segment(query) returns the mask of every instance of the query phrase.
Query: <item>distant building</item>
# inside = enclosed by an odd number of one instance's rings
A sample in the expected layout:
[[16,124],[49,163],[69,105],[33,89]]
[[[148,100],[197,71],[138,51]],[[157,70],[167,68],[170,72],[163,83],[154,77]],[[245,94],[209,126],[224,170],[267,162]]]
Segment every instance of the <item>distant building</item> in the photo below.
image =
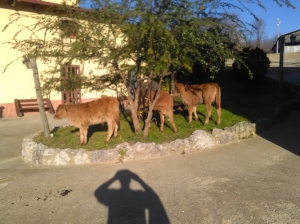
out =
[[300,29],[299,29],[286,34],[281,35],[274,44],[271,50],[272,50],[272,53],[279,53],[281,52],[279,40],[283,38],[280,37],[284,36],[284,42],[285,40],[284,47],[284,51],[285,53],[292,52],[300,52]]

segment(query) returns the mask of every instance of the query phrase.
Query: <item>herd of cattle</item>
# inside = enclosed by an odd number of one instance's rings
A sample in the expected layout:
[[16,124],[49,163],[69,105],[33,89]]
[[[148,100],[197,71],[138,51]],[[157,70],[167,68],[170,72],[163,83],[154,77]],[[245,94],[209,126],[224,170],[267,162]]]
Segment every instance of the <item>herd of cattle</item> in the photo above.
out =
[[[71,124],[80,129],[80,144],[83,145],[87,143],[87,137],[88,127],[91,125],[107,122],[108,130],[106,141],[109,141],[112,135],[116,138],[119,126],[120,105],[118,99],[114,97],[102,97],[102,98],[89,102],[80,104],[68,105],[62,104],[58,106],[54,118],[57,119],[67,118]],[[206,108],[206,117],[204,125],[207,125],[212,111],[212,103],[215,103],[218,117],[217,122],[218,126],[221,122],[221,89],[217,83],[210,83],[195,85],[190,85],[179,83],[175,83],[176,89],[182,99],[182,103],[188,107],[189,118],[188,123],[191,123],[193,113],[195,120],[198,120],[197,110],[196,106],[199,104],[205,104]],[[173,98],[170,94],[160,91],[158,99],[154,106],[153,110],[159,113],[160,121],[160,131],[163,132],[164,128],[164,116],[168,117],[173,127],[173,131],[177,134],[177,130],[174,119],[174,103]],[[154,101],[157,91],[151,91],[150,103]]]

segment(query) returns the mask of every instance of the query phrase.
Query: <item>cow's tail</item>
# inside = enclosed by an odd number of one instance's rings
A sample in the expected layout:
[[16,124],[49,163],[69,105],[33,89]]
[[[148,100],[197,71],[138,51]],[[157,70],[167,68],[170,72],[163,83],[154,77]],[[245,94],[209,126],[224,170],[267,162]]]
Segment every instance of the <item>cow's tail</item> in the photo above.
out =
[[115,118],[115,122],[120,128],[120,123],[119,116],[116,116]]
[[217,123],[219,126],[221,122],[221,89],[219,85],[217,84],[216,86],[217,90],[215,102],[215,106],[217,111],[218,118]]
[[215,104],[216,108],[221,108],[221,89],[219,85],[217,83],[216,87],[216,91]]

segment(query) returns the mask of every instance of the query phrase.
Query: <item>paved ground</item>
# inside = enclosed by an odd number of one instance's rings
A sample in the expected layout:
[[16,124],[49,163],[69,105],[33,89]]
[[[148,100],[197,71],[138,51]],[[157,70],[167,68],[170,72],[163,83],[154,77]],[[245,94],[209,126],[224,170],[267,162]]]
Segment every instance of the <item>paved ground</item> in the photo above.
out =
[[[294,52],[292,53],[285,53],[284,56],[284,81],[290,82],[300,86],[300,52]],[[268,54],[269,59],[271,62],[269,70],[268,68],[268,74],[265,76],[275,79],[279,79],[279,54]]]
[[[256,137],[233,144],[208,150],[202,153],[197,153],[145,161],[134,161],[116,164],[101,164],[82,166],[56,167],[36,166],[24,164],[21,158],[21,141],[24,136],[41,129],[39,116],[29,116],[14,119],[0,120],[0,188],[0,223],[108,223],[143,223],[244,223],[300,223],[300,160],[299,156],[300,142],[300,111],[296,111],[287,120]],[[51,119],[52,115],[48,115],[50,126],[61,125]]]

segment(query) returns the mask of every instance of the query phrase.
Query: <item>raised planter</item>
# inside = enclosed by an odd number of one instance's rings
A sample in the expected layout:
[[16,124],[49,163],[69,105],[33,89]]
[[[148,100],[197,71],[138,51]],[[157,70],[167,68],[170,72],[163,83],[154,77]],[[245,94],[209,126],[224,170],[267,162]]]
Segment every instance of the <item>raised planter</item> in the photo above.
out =
[[222,129],[214,128],[211,133],[201,130],[194,131],[191,136],[185,139],[177,139],[171,142],[159,144],[151,143],[144,143],[138,142],[132,145],[125,143],[120,144],[115,148],[103,150],[87,151],[83,149],[66,149],[50,148],[40,143],[36,143],[33,139],[39,132],[35,133],[24,138],[22,144],[22,157],[25,162],[37,165],[81,165],[95,163],[118,162],[130,160],[148,159],[164,157],[206,150],[221,144],[227,144],[235,142],[241,139],[249,138],[254,136],[256,132],[256,123],[240,122],[233,126]]

